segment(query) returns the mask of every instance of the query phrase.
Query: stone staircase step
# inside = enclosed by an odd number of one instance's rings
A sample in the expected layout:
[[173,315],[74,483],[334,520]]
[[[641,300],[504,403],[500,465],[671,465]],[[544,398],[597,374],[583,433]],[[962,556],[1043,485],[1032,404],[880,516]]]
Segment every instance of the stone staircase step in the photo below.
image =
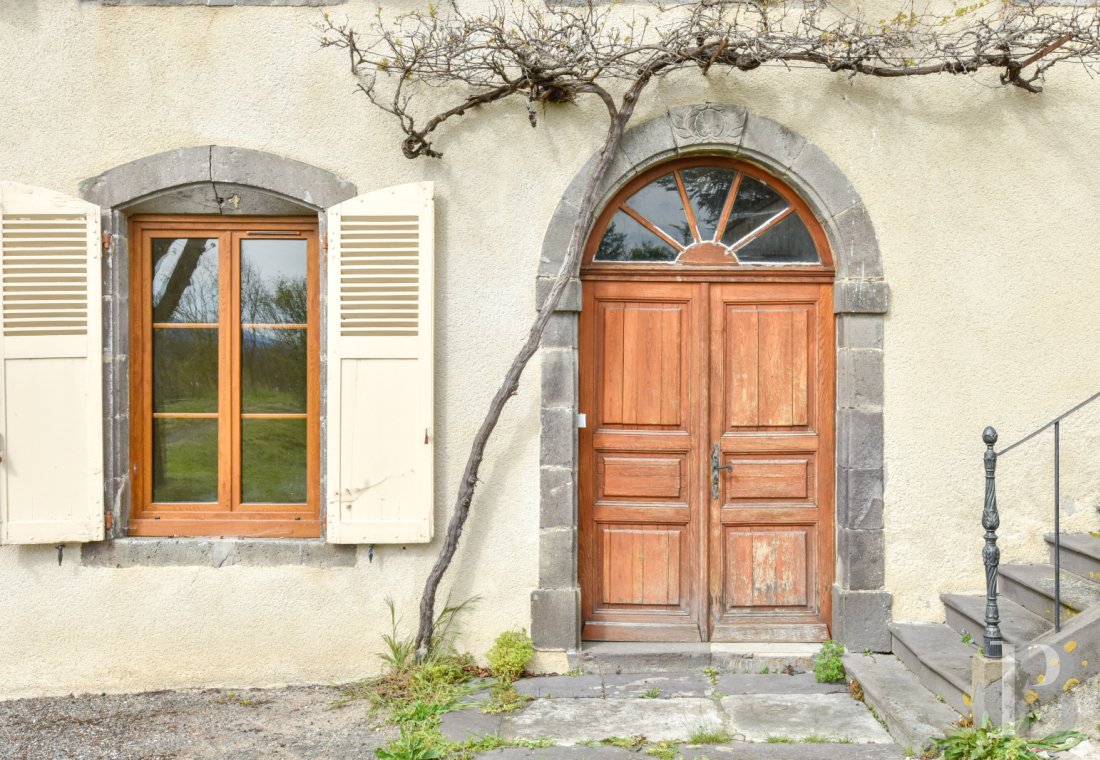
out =
[[[1035,565],[1000,565],[999,591],[1002,597],[1010,599],[1049,621],[1054,621],[1054,569],[1051,564]],[[1063,621],[1100,602],[1100,585],[1064,570],[1061,574],[1061,600],[1063,611]]]
[[972,701],[969,691],[972,671],[971,658],[978,651],[974,646],[963,644],[958,633],[947,625],[934,623],[895,623],[890,624],[893,641],[893,651],[928,691],[943,698],[948,705],[961,714],[966,715],[971,711]]
[[[1052,628],[1051,623],[1022,606],[1002,595],[998,601],[1001,632],[1005,642],[1018,647],[1029,643]],[[985,610],[986,599],[984,595],[955,594],[941,594],[940,597],[945,606],[947,624],[960,634],[969,633],[976,645],[981,646],[983,641]]]
[[932,740],[943,736],[959,718],[959,714],[946,704],[935,699],[934,695],[922,686],[914,674],[893,655],[872,655],[850,654],[843,657],[844,666],[849,679],[858,681],[863,691],[865,701],[885,723],[891,735],[900,746],[913,750],[913,756],[922,756],[921,749],[931,748]]
[[[1074,573],[1094,582],[1100,583],[1100,536],[1084,533],[1061,533],[1061,541],[1062,569]],[[1044,537],[1049,546],[1050,555],[1052,564],[1054,557],[1054,534],[1050,533]]]

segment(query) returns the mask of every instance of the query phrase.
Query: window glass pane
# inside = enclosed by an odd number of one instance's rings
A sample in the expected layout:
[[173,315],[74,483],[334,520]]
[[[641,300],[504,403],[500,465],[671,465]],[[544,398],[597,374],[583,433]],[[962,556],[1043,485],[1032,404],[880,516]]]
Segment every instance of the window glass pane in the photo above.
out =
[[788,204],[780,195],[763,183],[753,177],[745,176],[742,180],[726,230],[722,238],[722,243],[728,246],[733,244],[763,224],[776,214],[787,208]]
[[241,421],[241,501],[245,503],[305,503],[307,495],[306,440],[307,421],[303,419],[247,419]]
[[153,333],[153,412],[218,412],[218,328],[154,328]]
[[218,421],[214,419],[153,419],[152,446],[153,451],[152,474],[153,502],[185,502],[189,503],[216,502],[218,497]]
[[618,210],[606,230],[594,257],[595,261],[674,261],[678,255],[678,251],[636,221],[624,212]]
[[219,255],[217,239],[192,238],[159,238],[151,240],[153,323],[218,323],[218,298]]
[[681,176],[696,219],[702,240],[713,240],[721,213],[726,201],[736,173],[734,170],[714,167],[699,167],[681,170]]
[[307,367],[307,330],[298,328],[276,329],[260,329],[244,328],[241,334],[240,360],[241,364],[241,410],[246,413],[306,413]]
[[305,240],[264,240],[241,240],[240,272],[241,280],[241,322],[247,324],[295,323],[304,324],[307,320],[307,244]]
[[693,240],[674,175],[669,173],[648,184],[628,199],[625,203],[666,234],[685,245],[690,245]]
[[818,263],[819,259],[812,237],[797,213],[791,213],[774,227],[735,251],[735,255],[743,262],[786,263]]

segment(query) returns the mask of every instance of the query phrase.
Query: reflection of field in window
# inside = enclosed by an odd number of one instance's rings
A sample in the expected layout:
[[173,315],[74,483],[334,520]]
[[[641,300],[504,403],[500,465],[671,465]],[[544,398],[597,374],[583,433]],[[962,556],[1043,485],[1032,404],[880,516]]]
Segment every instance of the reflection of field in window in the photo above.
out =
[[[240,412],[246,414],[305,414],[307,410],[307,334],[308,306],[306,241],[302,240],[245,240],[240,245]],[[153,412],[174,414],[219,413],[219,329],[215,327],[159,328],[153,330]],[[219,322],[219,246],[214,239],[157,239],[153,241],[153,323],[187,324]],[[246,419],[241,421],[241,501],[256,503],[300,503],[306,501],[306,419]],[[153,419],[153,500],[159,502],[213,502],[218,500],[218,419]]]
[[153,423],[153,445],[154,457],[153,500],[157,502],[184,502],[193,503],[216,502],[218,498],[218,425],[217,419],[155,419]]

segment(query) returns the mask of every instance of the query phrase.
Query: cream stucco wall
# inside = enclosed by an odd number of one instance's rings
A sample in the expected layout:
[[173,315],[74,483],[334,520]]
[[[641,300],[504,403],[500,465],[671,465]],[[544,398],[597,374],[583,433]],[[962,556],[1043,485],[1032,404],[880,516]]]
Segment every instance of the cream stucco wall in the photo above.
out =
[[[827,152],[859,191],[876,227],[892,296],[885,334],[886,580],[897,619],[942,620],[937,593],[980,587],[981,429],[994,423],[1008,442],[1099,387],[1100,193],[1100,86],[1071,65],[1053,73],[1047,92],[1038,97],[994,87],[995,76],[856,83],[821,72],[766,70],[731,77],[686,75],[654,86],[637,122],[674,103],[737,102],[800,133]],[[437,203],[437,534],[442,532],[471,435],[533,312],[533,286],[542,236],[565,186],[598,144],[603,122],[592,104],[555,107],[531,130],[520,104],[494,106],[494,113],[472,114],[440,135],[443,161],[407,161],[399,155],[399,132],[352,89],[343,56],[316,48],[318,9],[102,7],[93,2],[35,0],[0,4],[0,177],[75,194],[80,181],[116,165],[176,147],[217,144],[271,151],[334,171],[365,191],[410,180],[435,180]],[[0,547],[0,696],[211,685],[344,681],[372,672],[389,594],[412,626],[417,594],[436,551],[433,546],[378,547],[371,563],[362,549],[355,568],[89,568],[71,550],[60,568],[52,548]],[[538,581],[538,369],[532,365],[491,446],[478,495],[453,572],[452,598],[482,597],[462,625],[461,647],[482,653],[499,630],[529,623],[529,594]],[[1041,559],[1041,532],[1050,528],[1036,455],[1020,450],[1002,486],[1004,558]],[[1100,474],[1068,477],[1065,492],[1073,504],[1070,526],[1099,528]],[[1083,425],[1066,430],[1080,474],[1089,457]],[[374,5],[356,0],[330,11],[366,19]]]

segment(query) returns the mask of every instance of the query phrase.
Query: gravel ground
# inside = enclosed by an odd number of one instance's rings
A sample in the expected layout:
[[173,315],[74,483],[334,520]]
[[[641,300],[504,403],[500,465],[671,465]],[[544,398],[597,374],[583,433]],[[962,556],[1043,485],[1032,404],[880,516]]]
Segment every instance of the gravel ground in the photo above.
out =
[[94,759],[143,760],[174,758],[296,758],[318,760],[325,758],[374,758],[373,748],[389,743],[397,730],[376,725],[361,702],[334,709],[332,705],[342,695],[339,687],[294,687],[274,689],[164,691],[127,695],[94,695],[0,701],[0,760]]

